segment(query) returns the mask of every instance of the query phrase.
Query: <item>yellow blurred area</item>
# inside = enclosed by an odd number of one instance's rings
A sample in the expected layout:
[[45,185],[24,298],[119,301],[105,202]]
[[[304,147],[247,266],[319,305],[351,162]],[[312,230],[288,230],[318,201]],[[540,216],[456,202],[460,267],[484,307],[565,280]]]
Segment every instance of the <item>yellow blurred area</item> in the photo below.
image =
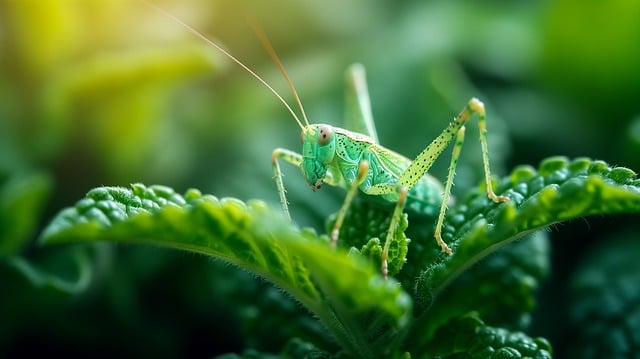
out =
[[[73,143],[103,159],[110,170],[125,171],[140,165],[140,157],[132,154],[149,152],[149,141],[154,138],[168,93],[174,91],[175,84],[210,73],[214,66],[214,55],[208,46],[192,39],[181,27],[167,26],[166,20],[141,2],[131,1],[92,1],[74,0],[52,1],[9,1],[0,4],[4,27],[1,45],[4,53],[2,74],[4,93],[14,99],[9,101],[11,110],[3,116],[13,127],[16,141],[37,161],[51,161],[65,151],[78,149]],[[194,21],[198,13],[193,6],[190,12],[182,11],[187,21]]]
[[[588,146],[608,147],[601,117],[609,113],[624,124],[635,117],[633,99],[640,82],[637,64],[640,59],[638,4],[621,1],[585,5],[575,0],[552,2],[479,2],[416,1],[396,2],[275,0],[205,1],[157,0],[153,2],[223,46],[266,79],[292,104],[292,95],[248,24],[255,19],[269,36],[296,85],[312,121],[342,125],[344,83],[343,72],[352,62],[362,62],[368,70],[374,115],[383,144],[410,157],[417,154],[471,95],[486,100],[490,117],[502,110],[510,135],[524,139],[528,150],[535,138],[544,138],[551,154],[566,153],[568,149],[587,156]],[[226,167],[246,165],[245,173],[258,167],[268,182],[268,156],[273,147],[298,145],[295,124],[280,103],[257,82],[214,49],[172,19],[135,0],[0,0],[0,135],[7,148],[0,155],[0,164],[22,162],[35,167],[53,167],[55,172],[91,170],[87,183],[126,183],[138,181],[193,183],[194,177],[206,182],[243,177]],[[562,134],[575,130],[580,135],[568,140]],[[493,133],[500,133],[499,119],[493,121]],[[486,97],[482,88],[498,89]],[[546,96],[557,96],[553,104]],[[575,113],[574,105],[585,113]]]

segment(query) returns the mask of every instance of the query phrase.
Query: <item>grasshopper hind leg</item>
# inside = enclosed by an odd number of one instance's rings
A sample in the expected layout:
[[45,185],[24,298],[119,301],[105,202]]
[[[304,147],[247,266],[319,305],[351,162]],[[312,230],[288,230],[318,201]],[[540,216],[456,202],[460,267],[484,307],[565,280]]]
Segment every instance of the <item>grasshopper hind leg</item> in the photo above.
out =
[[[487,141],[486,118],[484,106],[482,102],[473,97],[468,103],[464,110],[457,116],[455,121],[459,121],[464,124],[474,115],[478,115],[478,123],[480,135],[481,153],[483,162],[485,179],[487,191],[487,195],[492,201],[497,203],[509,201],[509,197],[496,195],[492,188]],[[434,235],[437,242],[441,249],[448,254],[452,254],[452,250],[444,241],[442,237],[442,230],[444,219],[448,204],[455,175],[455,171],[464,141],[465,129],[463,124],[457,131],[455,138],[449,170],[442,199],[442,202],[435,228]]]
[[507,202],[509,197],[496,195],[492,188],[487,141],[486,117],[483,103],[473,97],[461,112],[414,160],[398,179],[398,184],[403,187],[411,189],[415,186],[420,178],[425,175],[445,148],[453,141],[454,145],[448,176],[445,186],[442,200],[434,235],[439,246],[445,253],[452,254],[452,249],[442,240],[442,229],[458,160],[464,140],[464,126],[473,116],[477,114],[480,137],[481,151],[488,197],[494,202]]
[[457,132],[455,140],[447,179],[442,197],[442,201],[434,232],[434,236],[439,246],[441,247],[442,251],[448,254],[453,254],[451,249],[442,238],[442,228],[445,214],[447,210],[447,206],[450,198],[455,172],[461,151],[464,142],[465,128],[463,125]]

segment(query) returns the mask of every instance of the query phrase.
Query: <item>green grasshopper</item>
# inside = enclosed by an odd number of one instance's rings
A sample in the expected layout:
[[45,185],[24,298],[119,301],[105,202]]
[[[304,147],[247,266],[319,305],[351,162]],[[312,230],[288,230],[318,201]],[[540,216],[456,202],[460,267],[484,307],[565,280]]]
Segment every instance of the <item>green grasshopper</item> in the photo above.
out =
[[[465,124],[477,114],[487,194],[493,202],[507,202],[509,197],[496,195],[492,187],[487,141],[486,117],[483,103],[473,97],[461,112],[448,125],[413,161],[379,144],[373,121],[364,71],[361,65],[353,65],[348,72],[351,86],[357,105],[351,120],[353,126],[363,134],[325,124],[310,124],[296,90],[285,69],[266,36],[256,28],[257,34],[287,82],[297,102],[304,120],[304,124],[278,92],[253,71],[221,47],[193,28],[159,7],[142,0],[146,4],[169,17],[206,42],[217,49],[248,72],[265,86],[282,102],[301,128],[302,154],[279,147],[272,152],[272,165],[279,197],[285,216],[291,221],[279,161],[286,161],[301,169],[303,176],[314,192],[324,183],[345,188],[347,193],[330,235],[332,246],[336,247],[341,225],[358,190],[364,193],[395,205],[383,248],[381,262],[381,272],[386,279],[388,272],[388,256],[390,243],[400,221],[405,206],[415,201],[421,201],[428,205],[439,207],[434,236],[442,251],[451,254],[452,250],[442,238],[442,229],[458,160],[464,140]],[[451,142],[455,142],[445,187],[427,173],[439,156]],[[443,195],[436,201],[428,196],[435,191]]]
[[273,167],[280,200],[285,214],[289,217],[288,209],[279,161],[283,160],[301,168],[304,177],[314,191],[319,189],[323,183],[346,188],[347,192],[344,202],[337,216],[331,235],[331,244],[336,246],[340,229],[350,205],[358,190],[368,195],[378,196],[384,200],[395,204],[390,224],[383,247],[381,269],[383,276],[387,277],[388,269],[387,260],[391,241],[399,223],[405,206],[412,201],[423,201],[428,205],[434,205],[433,200],[427,196],[435,189],[442,190],[442,185],[427,172],[439,156],[450,143],[455,140],[448,176],[439,204],[440,207],[433,236],[443,251],[451,255],[452,251],[442,238],[442,227],[451,192],[456,167],[464,140],[465,125],[474,115],[478,115],[481,149],[488,197],[495,202],[508,202],[508,197],[495,195],[492,186],[487,145],[485,112],[483,103],[473,97],[460,114],[453,119],[440,135],[435,138],[413,161],[379,144],[373,125],[364,76],[364,71],[360,65],[355,65],[350,68],[349,75],[356,86],[355,90],[360,108],[361,129],[373,129],[366,135],[325,124],[310,124],[305,120],[304,126],[299,122],[302,132],[302,154],[281,148],[275,149],[272,154]]

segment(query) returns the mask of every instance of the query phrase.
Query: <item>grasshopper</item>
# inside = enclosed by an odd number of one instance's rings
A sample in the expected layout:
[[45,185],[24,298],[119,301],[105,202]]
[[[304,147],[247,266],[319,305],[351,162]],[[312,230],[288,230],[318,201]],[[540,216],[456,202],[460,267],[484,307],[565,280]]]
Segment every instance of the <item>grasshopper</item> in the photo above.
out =
[[[425,193],[433,193],[434,189],[442,193],[439,199],[439,209],[434,234],[435,240],[443,252],[452,255],[452,250],[442,238],[442,229],[458,160],[464,142],[465,124],[477,114],[482,158],[484,169],[487,196],[496,203],[509,201],[508,197],[495,194],[492,185],[489,161],[485,108],[482,102],[475,98],[470,99],[464,108],[447,126],[413,161],[381,145],[376,134],[363,67],[357,64],[350,67],[348,74],[357,105],[350,122],[359,132],[354,132],[327,124],[310,124],[297,91],[271,44],[262,32],[254,28],[262,43],[274,61],[290,88],[301,112],[304,124],[280,94],[257,74],[216,43],[173,15],[145,0],[141,1],[175,21],[235,62],[261,83],[277,97],[291,114],[301,129],[302,154],[279,147],[272,152],[272,166],[279,198],[285,215],[291,221],[279,161],[285,161],[301,169],[304,178],[314,192],[324,183],[345,188],[347,192],[330,235],[332,247],[336,247],[341,226],[352,202],[358,191],[395,205],[381,256],[381,271],[384,278],[388,276],[388,260],[389,247],[406,205],[414,201],[426,201],[428,205],[434,205],[433,200],[425,197]],[[444,149],[453,142],[453,150],[447,178],[444,186],[427,173]]]

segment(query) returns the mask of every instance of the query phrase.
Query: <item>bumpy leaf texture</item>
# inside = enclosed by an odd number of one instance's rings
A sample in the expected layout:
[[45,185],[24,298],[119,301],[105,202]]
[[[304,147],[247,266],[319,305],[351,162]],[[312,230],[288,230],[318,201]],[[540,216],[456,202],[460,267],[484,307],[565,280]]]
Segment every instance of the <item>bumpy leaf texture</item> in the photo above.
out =
[[513,332],[503,329],[488,326],[473,313],[465,316],[452,320],[438,330],[425,350],[421,355],[429,357],[452,358],[490,358],[494,359],[523,358],[529,358],[544,359],[551,358],[551,345],[543,338],[532,338],[521,332]]
[[593,161],[583,158],[570,161],[563,157],[553,157],[542,162],[538,170],[528,166],[523,166],[516,169],[497,186],[497,193],[509,196],[510,202],[497,204],[490,201],[482,189],[476,190],[459,204],[451,208],[447,214],[444,235],[452,244],[454,255],[447,256],[438,252],[433,259],[425,256],[426,267],[420,275],[415,292],[422,300],[422,304],[427,304],[466,269],[479,260],[507,243],[534,231],[558,222],[591,215],[640,212],[640,181],[634,172],[622,167],[612,168],[602,161]]
[[570,291],[571,305],[569,314],[571,326],[566,336],[569,340],[569,354],[576,358],[596,358],[633,357],[640,352],[640,277],[640,267],[638,263],[640,252],[639,231],[630,231],[607,236],[606,241],[592,249],[573,276]]
[[372,357],[389,348],[389,341],[409,323],[412,310],[412,300],[395,281],[382,279],[377,268],[358,256],[348,256],[343,252],[336,252],[326,243],[310,232],[302,233],[284,221],[281,215],[270,212],[262,202],[253,201],[247,204],[235,199],[218,199],[212,196],[201,195],[197,190],[190,190],[183,197],[167,187],[136,184],[130,188],[106,187],[92,190],[73,207],[63,210],[44,231],[41,241],[45,244],[83,242],[106,240],[133,243],[149,243],[206,254],[231,262],[262,276],[284,289],[303,304],[320,319],[347,352],[356,353],[363,357]]
[[[497,185],[497,193],[509,195],[509,203],[496,204],[487,199],[485,190],[479,187],[448,210],[445,222],[445,236],[455,249],[452,257],[441,253],[432,236],[434,218],[410,213],[407,234],[412,240],[408,247],[407,262],[396,275],[406,288],[414,286],[418,317],[411,333],[422,333],[408,337],[408,347],[423,347],[431,336],[441,325],[472,310],[491,323],[511,328],[526,328],[535,305],[535,292],[549,271],[549,246],[547,233],[537,230],[561,221],[589,215],[640,211],[640,182],[633,171],[625,168],[611,168],[603,162],[582,158],[570,161],[562,157],[554,157],[544,161],[537,170],[529,166],[519,167]],[[344,241],[350,245],[368,243],[379,238],[388,225],[390,210],[362,200],[354,204],[354,213],[348,215],[344,225]],[[510,247],[503,246],[516,239],[520,239]]]

